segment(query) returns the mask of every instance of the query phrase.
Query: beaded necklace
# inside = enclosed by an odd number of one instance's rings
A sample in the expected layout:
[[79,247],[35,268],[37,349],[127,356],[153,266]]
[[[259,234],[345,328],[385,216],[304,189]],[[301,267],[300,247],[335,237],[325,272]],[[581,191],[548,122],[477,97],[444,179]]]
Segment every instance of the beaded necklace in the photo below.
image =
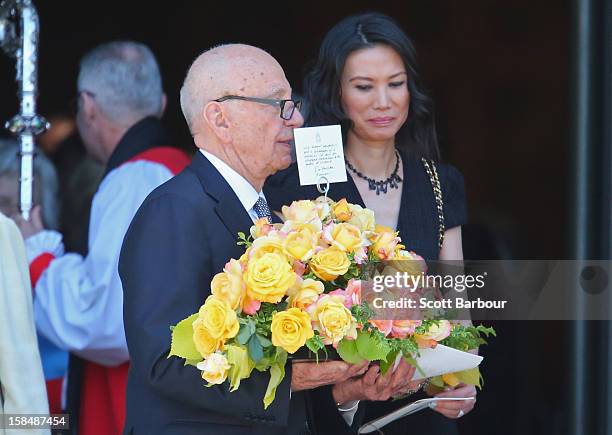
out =
[[399,170],[400,156],[397,150],[395,150],[396,160],[395,168],[391,174],[387,179],[378,181],[364,175],[354,167],[352,165],[345,157],[345,163],[348,169],[358,177],[367,181],[368,183],[369,190],[375,190],[377,195],[381,193],[386,194],[389,188],[395,189],[399,188],[399,183],[403,182],[402,179],[398,174]]

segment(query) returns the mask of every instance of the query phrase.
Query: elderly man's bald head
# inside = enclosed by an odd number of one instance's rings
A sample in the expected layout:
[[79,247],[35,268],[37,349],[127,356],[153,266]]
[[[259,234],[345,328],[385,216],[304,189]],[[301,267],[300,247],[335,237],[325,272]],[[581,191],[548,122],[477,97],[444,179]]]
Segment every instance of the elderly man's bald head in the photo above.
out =
[[180,93],[181,108],[192,133],[198,128],[204,106],[209,102],[227,95],[236,95],[279,98],[290,89],[281,66],[271,55],[259,48],[243,44],[228,44],[213,48],[203,53],[194,61],[189,70]]

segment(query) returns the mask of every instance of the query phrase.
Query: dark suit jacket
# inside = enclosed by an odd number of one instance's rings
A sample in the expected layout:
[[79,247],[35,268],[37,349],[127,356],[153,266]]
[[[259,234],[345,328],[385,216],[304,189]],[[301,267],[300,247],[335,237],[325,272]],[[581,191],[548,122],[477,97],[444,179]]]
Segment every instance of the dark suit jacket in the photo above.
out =
[[264,411],[262,402],[270,375],[254,371],[250,378],[242,381],[239,390],[229,393],[227,384],[206,388],[198,370],[176,357],[167,358],[170,345],[170,326],[198,310],[210,292],[210,282],[230,258],[239,258],[244,249],[236,244],[237,232],[248,232],[252,221],[228,183],[201,153],[197,153],[192,162],[184,171],[152,192],[139,209],[126,235],[121,254],[119,269],[124,291],[124,321],[131,362],[127,390],[127,409],[125,433],[142,434],[299,434],[305,431],[305,410],[303,393],[294,393],[289,400],[291,365],[287,365],[286,376],[276,391],[276,400]]

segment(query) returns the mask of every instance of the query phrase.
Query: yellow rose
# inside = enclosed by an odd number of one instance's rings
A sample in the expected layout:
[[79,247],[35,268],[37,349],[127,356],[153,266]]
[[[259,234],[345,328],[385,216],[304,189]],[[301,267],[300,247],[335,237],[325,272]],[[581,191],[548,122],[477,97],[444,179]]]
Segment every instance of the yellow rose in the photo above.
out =
[[352,252],[361,247],[362,243],[360,229],[354,225],[346,223],[339,223],[341,224],[334,225],[330,235],[328,237],[330,244],[345,252]]
[[341,275],[345,274],[348,270],[350,266],[350,261],[347,256],[346,253],[335,247],[330,247],[320,251],[313,256],[309,264],[312,271],[317,277],[326,281],[332,281]]
[[358,227],[362,231],[373,231],[375,228],[375,216],[373,211],[369,209],[362,207],[356,204],[349,204],[352,215],[348,222]]
[[331,211],[331,206],[335,203],[332,199],[325,196],[320,196],[314,200],[316,205],[319,218],[322,220],[326,219],[330,215]]
[[285,221],[293,221],[303,223],[307,223],[312,221],[321,219],[320,213],[321,213],[320,207],[314,202],[309,200],[302,200],[298,201],[294,201],[290,206],[282,206],[282,213]]
[[398,233],[392,230],[391,228],[382,226],[376,226],[377,235],[374,239],[371,249],[378,258],[382,260],[389,260],[394,256],[395,250],[400,240]]
[[316,245],[318,241],[318,235],[308,227],[305,227],[301,229],[302,230],[290,232],[284,240],[284,245],[285,251],[295,259],[304,262],[309,260],[312,256]]
[[442,375],[442,380],[443,378],[444,383],[454,388],[458,385],[461,381],[458,376],[454,373],[447,373]]
[[247,287],[247,294],[251,299],[264,302],[276,303],[280,301],[287,291],[295,282],[296,276],[292,268],[284,256],[274,253],[265,253],[259,258],[250,260],[247,266],[247,270],[245,274],[245,279]]
[[203,361],[197,364],[197,368],[201,371],[201,377],[210,384],[222,384],[226,379],[230,365],[226,357],[221,353],[212,353]]
[[292,288],[288,293],[289,296],[287,300],[289,306],[301,309],[304,309],[313,303],[318,299],[318,296],[324,292],[324,286],[322,282],[309,278],[304,280],[298,288]]
[[203,325],[211,337],[221,340],[235,337],[239,329],[239,325],[236,313],[227,302],[211,294],[206,300],[204,304],[199,311],[199,319],[202,319]]
[[396,271],[402,272],[412,276],[419,276],[427,272],[427,264],[423,258],[415,253],[402,250],[398,251],[396,248],[397,255],[394,256],[392,261],[387,264]]
[[395,248],[392,257],[394,259],[400,259],[405,256],[405,247],[403,244],[399,243],[398,243]]
[[380,233],[387,232],[392,233],[395,231],[390,227],[378,224],[377,225],[376,223],[375,228],[376,233]]
[[284,349],[289,353],[294,353],[305,344],[306,341],[314,335],[311,324],[310,317],[307,313],[297,308],[290,308],[285,311],[274,313],[272,319],[271,328],[273,345]]
[[348,221],[352,216],[352,212],[349,206],[349,204],[345,198],[343,198],[333,206],[333,211],[337,219],[343,222]]
[[322,295],[316,303],[308,307],[307,309],[313,324],[313,328],[318,331],[324,343],[335,345],[346,336],[348,338],[356,338],[357,334],[356,325],[356,321],[349,310],[344,306],[344,297],[333,295]]
[[238,260],[232,259],[225,266],[224,271],[215,275],[211,283],[211,293],[220,299],[228,303],[232,310],[236,310],[241,308],[243,299],[245,294],[245,287],[242,278],[242,268]]
[[223,340],[212,337],[205,325],[203,319],[199,317],[192,323],[193,333],[193,341],[198,352],[205,358],[219,349],[224,345]]
[[284,222],[280,229],[280,233],[288,234],[295,231],[300,231],[306,229],[313,233],[318,235],[322,229],[322,220],[315,220],[308,223],[304,223],[293,221],[288,221]]
[[269,235],[255,239],[250,248],[249,261],[260,258],[267,253],[273,253],[277,254],[287,261],[288,260],[287,255],[284,249],[284,241],[276,234],[269,234]]

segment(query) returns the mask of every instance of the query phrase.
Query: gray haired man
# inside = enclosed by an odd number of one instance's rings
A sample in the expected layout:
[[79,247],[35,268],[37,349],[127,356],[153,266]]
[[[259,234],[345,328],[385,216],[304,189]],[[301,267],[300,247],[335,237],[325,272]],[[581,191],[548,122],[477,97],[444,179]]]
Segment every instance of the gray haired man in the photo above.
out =
[[78,99],[77,125],[82,139],[89,153],[106,166],[104,177],[93,199],[89,229],[88,255],[64,254],[61,235],[54,231],[44,230],[39,210],[34,209],[31,221],[17,220],[26,241],[26,248],[34,291],[34,312],[38,330],[58,346],[71,352],[84,360],[78,428],[78,434],[120,434],[123,428],[125,412],[125,392],[129,357],[126,344],[122,316],[123,296],[121,283],[117,270],[121,244],[128,226],[141,203],[152,190],[169,179],[183,168],[190,160],[183,152],[169,146],[169,139],[159,120],[163,112],[166,101],[156,60],[149,48],[141,43],[122,41],[103,44],[85,55],[81,62],[77,85]]

